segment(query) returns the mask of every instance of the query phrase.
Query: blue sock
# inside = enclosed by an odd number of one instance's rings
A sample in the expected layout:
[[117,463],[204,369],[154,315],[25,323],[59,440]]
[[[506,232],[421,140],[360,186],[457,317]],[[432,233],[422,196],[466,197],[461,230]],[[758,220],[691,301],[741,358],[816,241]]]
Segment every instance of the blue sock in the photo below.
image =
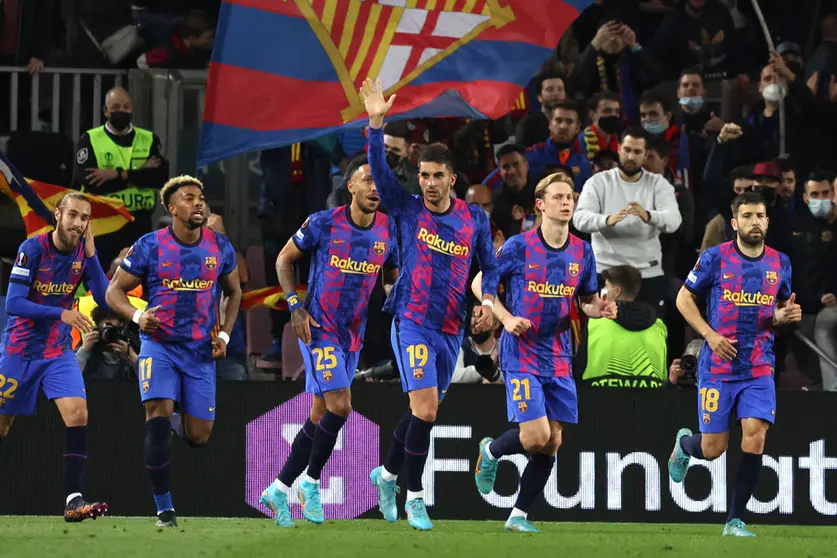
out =
[[530,459],[521,477],[519,494],[514,507],[520,510],[526,512],[538,496],[542,493],[546,483],[553,469],[556,457],[539,453],[535,453]]
[[412,416],[407,432],[405,443],[405,449],[408,478],[407,483],[408,490],[412,492],[418,492],[422,490],[422,478],[430,444],[430,434],[434,423],[424,421],[416,416]]
[[79,426],[77,427],[66,427],[65,447],[63,457],[63,473],[64,489],[65,495],[83,492],[84,476],[84,471],[87,460],[87,426]]
[[412,412],[408,410],[401,418],[395,428],[393,434],[388,451],[383,464],[384,468],[391,474],[396,475],[401,471],[405,460],[405,453],[404,449],[408,428],[410,424],[412,416]]
[[322,470],[332,453],[339,432],[349,417],[343,417],[335,414],[327,410],[317,426],[310,455],[310,460],[308,464],[307,474],[311,479],[319,480],[321,475]]
[[277,478],[281,482],[290,488],[293,483],[302,473],[309,462],[314,438],[317,426],[308,418],[293,441],[291,448],[291,452]]
[[145,468],[148,473],[158,513],[173,509],[170,492],[171,480],[171,452],[170,448],[171,426],[168,417],[156,417],[146,422],[146,435],[144,448]]
[[762,454],[743,453],[739,466],[731,504],[727,518],[727,522],[734,518],[742,519],[746,510],[746,505],[751,497],[758,479],[762,465]]
[[507,455],[522,454],[526,453],[520,441],[520,433],[518,429],[510,429],[494,440],[489,446],[490,453],[497,459]]
[[680,447],[686,454],[699,459],[705,459],[702,450],[701,443],[702,437],[701,432],[690,436],[685,436],[680,439]]

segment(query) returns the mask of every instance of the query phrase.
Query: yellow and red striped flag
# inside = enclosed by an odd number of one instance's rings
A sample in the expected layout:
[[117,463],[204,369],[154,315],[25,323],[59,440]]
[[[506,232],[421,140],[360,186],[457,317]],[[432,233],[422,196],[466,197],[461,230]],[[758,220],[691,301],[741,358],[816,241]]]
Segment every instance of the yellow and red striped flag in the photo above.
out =
[[[277,310],[282,310],[287,311],[288,307],[284,293],[280,286],[273,286],[244,292],[240,307],[241,312],[255,307],[262,306]],[[305,286],[298,286],[297,292],[301,300],[304,300],[307,290]]]
[[[55,206],[65,194],[74,190],[24,178],[4,154],[0,151],[0,192],[14,201],[17,205],[24,223],[28,239],[53,229],[53,214]],[[134,219],[121,200],[114,198],[85,194],[91,205],[91,217],[90,224],[93,228],[94,235],[99,236],[117,231]]]

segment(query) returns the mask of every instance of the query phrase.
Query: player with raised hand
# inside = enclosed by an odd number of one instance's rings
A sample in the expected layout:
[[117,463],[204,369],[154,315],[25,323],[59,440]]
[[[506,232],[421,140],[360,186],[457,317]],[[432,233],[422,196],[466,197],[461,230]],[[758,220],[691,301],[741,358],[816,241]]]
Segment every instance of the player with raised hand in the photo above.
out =
[[[527,519],[528,509],[543,489],[554,466],[557,452],[562,442],[563,424],[577,424],[577,394],[572,372],[573,346],[569,315],[577,297],[583,310],[591,318],[617,318],[617,303],[599,297],[595,257],[591,245],[568,232],[574,209],[573,180],[568,174],[557,172],[541,180],[535,188],[535,206],[543,220],[538,228],[510,238],[500,250],[498,258],[499,278],[506,286],[506,306],[496,300],[492,311],[504,327],[500,340],[499,361],[505,379],[509,420],[519,424],[519,428],[510,429],[496,439],[488,438],[481,440],[475,470],[475,482],[480,493],[487,494],[493,490],[499,459],[504,456],[529,453],[531,457],[521,477],[518,498],[505,526],[506,531],[539,532]],[[476,296],[481,296],[483,279],[479,273],[471,285]]]
[[399,276],[387,299],[385,309],[394,315],[391,339],[404,391],[409,393],[410,409],[397,424],[385,462],[371,472],[370,478],[378,489],[380,510],[387,521],[396,522],[398,514],[396,504],[397,476],[406,459],[408,480],[405,510],[410,525],[423,531],[433,528],[424,503],[422,477],[430,443],[430,436],[440,402],[450,384],[462,341],[470,266],[475,253],[485,277],[482,301],[475,314],[480,328],[492,321],[491,310],[497,287],[496,262],[488,218],[480,207],[451,197],[451,189],[456,180],[451,155],[446,148],[433,145],[425,147],[419,156],[418,179],[423,195],[415,196],[404,191],[387,164],[383,136],[384,115],[392,108],[395,96],[384,99],[381,83],[367,79],[359,91],[369,117],[369,161],[373,177],[384,205],[396,225],[400,240]]
[[55,230],[28,239],[21,244],[11,273],[6,301],[6,311],[9,317],[3,336],[0,358],[0,450],[17,415],[35,415],[38,393],[41,388],[47,398],[54,401],[66,427],[63,460],[63,480],[65,496],[64,520],[77,523],[89,518],[95,519],[108,511],[107,503],[87,503],[82,495],[87,454],[87,431],[88,413],[84,380],[71,343],[71,328],[75,327],[84,333],[90,332],[94,326],[86,316],[72,309],[76,290],[83,281],[99,305],[104,305],[108,280],[98,261],[90,223],[91,205],[83,194],[74,192],[62,197],[54,210]]
[[[677,298],[677,307],[688,322],[705,340],[698,362],[698,414],[700,434],[685,428],[678,432],[668,466],[671,479],[675,482],[684,481],[691,457],[712,461],[722,455],[728,447],[730,415],[734,412],[742,427],[742,456],[723,536],[755,536],[743,522],[744,513],[760,473],[767,430],[775,420],[776,398],[773,374],[775,363],[774,346],[774,327],[784,324],[799,322],[803,314],[791,290],[791,265],[788,256],[764,245],[768,224],[766,203],[759,193],[747,192],[737,197],[732,204],[732,227],[737,232],[735,240],[710,248],[702,253],[695,267],[689,274]],[[703,319],[697,303],[698,298],[706,297],[708,321]]]
[[[179,402],[184,412],[183,429],[189,444],[198,447],[208,442],[215,419],[216,360],[224,358],[229,337],[239,311],[241,292],[235,251],[228,238],[205,227],[208,215],[201,182],[189,175],[170,179],[160,191],[161,203],[173,217],[171,226],[144,235],[132,247],[123,259],[107,291],[107,301],[111,308],[140,327],[139,386],[146,413],[146,429],[144,459],[157,509],[157,527],[176,527],[177,523],[171,495],[171,423],[175,401]],[[127,293],[142,284],[147,297],[148,309],[143,312],[135,309],[129,301]],[[223,329],[214,336],[222,292],[225,298]]]
[[[349,161],[346,171],[348,189],[352,196],[352,204],[312,214],[279,254],[276,265],[278,277],[291,312],[291,323],[298,337],[306,371],[306,391],[314,395],[310,416],[292,443],[291,452],[277,478],[262,494],[261,503],[275,513],[276,524],[285,527],[295,526],[289,511],[288,496],[292,483],[308,468],[299,486],[299,500],[303,507],[303,517],[314,523],[323,523],[324,517],[320,492],[320,475],[332,452],[339,433],[351,413],[350,387],[356,371],[365,330],[370,296],[386,263],[397,264],[397,243],[388,216],[378,211],[380,200],[365,153]],[[311,252],[312,260],[305,303],[299,301],[293,264],[304,256],[304,252]]]

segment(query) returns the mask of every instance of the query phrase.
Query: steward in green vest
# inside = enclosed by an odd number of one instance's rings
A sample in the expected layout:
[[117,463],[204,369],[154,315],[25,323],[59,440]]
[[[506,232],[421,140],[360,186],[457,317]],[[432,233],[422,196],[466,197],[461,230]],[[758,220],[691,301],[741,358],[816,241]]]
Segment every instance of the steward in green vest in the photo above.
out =
[[81,136],[77,144],[74,177],[74,186],[83,192],[121,199],[135,220],[118,231],[96,239],[100,262],[106,270],[121,249],[131,246],[140,236],[152,231],[152,217],[157,198],[157,191],[169,177],[168,163],[161,155],[159,138],[150,131],[132,126],[132,103],[130,95],[122,88],[118,87],[108,91],[105,100],[104,114],[107,120],[106,124],[89,130]]
[[582,378],[585,384],[595,387],[659,388],[668,378],[667,355],[667,328],[657,316],[656,310],[650,303],[634,300],[640,289],[642,280],[639,271],[630,266],[616,266],[602,273],[608,298],[617,300],[618,312],[616,320],[589,320],[583,349],[586,354],[586,363]]

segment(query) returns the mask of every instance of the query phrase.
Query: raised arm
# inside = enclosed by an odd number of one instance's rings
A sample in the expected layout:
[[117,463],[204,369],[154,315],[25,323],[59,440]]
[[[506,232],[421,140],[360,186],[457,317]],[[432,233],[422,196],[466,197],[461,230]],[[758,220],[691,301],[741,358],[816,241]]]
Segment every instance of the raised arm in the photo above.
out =
[[395,93],[388,100],[384,99],[382,86],[379,79],[375,85],[371,79],[366,79],[360,90],[360,94],[369,116],[368,144],[369,148],[369,163],[373,178],[384,205],[390,213],[396,213],[409,202],[410,194],[403,189],[387,163],[383,135],[384,116],[391,108],[395,98]]

